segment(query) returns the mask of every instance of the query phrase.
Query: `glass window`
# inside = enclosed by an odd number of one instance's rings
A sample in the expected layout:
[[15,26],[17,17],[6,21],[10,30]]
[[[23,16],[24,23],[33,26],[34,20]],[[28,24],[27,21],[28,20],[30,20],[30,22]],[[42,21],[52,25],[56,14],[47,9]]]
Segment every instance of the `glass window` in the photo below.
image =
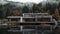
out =
[[16,19],[11,19],[11,21],[18,21],[20,19],[18,19],[14,18]]
[[35,18],[28,18],[24,19],[25,21],[26,22],[35,22]]
[[50,18],[37,18],[37,21],[45,22],[49,22],[50,20]]

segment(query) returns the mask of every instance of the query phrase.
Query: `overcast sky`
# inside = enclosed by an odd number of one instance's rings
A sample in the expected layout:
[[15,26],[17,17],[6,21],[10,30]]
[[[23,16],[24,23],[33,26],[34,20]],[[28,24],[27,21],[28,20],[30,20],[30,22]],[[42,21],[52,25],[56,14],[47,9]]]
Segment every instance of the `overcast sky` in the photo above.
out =
[[[8,0],[10,1],[21,2],[25,3],[26,2],[31,2],[38,3],[44,1],[42,0]],[[47,0],[43,0],[45,1]]]

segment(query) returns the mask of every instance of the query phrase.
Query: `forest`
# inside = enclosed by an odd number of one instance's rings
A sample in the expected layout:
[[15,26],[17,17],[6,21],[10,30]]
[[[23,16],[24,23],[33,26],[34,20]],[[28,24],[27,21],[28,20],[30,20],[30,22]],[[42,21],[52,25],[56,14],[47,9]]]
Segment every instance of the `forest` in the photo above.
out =
[[50,4],[52,3],[46,3],[46,5],[44,6],[42,6],[42,3],[37,4],[33,4],[33,6],[31,7],[25,6],[21,8],[22,7],[15,7],[14,5],[10,5],[9,3],[4,5],[0,5],[0,19],[3,19],[7,17],[8,16],[22,16],[22,13],[46,13],[47,11],[50,15],[54,15],[52,16],[58,19],[60,18],[56,17],[60,15],[59,12],[60,14],[60,3],[59,1],[58,5],[55,3]]

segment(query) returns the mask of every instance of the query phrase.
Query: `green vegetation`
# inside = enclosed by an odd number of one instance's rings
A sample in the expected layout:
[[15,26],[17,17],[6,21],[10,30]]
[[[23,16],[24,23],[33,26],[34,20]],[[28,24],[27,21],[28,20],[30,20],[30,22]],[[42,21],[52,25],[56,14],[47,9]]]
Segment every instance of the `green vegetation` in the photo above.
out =
[[2,19],[6,18],[6,17],[11,15],[18,16],[22,15],[22,13],[29,13],[33,12],[34,13],[47,12],[49,9],[50,13],[50,14],[54,14],[55,9],[57,8],[60,14],[60,2],[58,5],[54,3],[50,4],[51,3],[46,3],[46,6],[42,7],[42,3],[32,5],[34,6],[30,8],[27,6],[22,7],[24,8],[18,7],[17,8],[13,5],[10,5],[9,3],[5,5],[0,5],[0,19]]

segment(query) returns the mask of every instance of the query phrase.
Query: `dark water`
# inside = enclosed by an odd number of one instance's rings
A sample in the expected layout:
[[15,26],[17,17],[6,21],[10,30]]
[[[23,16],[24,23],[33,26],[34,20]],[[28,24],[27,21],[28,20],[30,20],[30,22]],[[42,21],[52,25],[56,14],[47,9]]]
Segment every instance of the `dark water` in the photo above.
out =
[[22,34],[22,32],[8,32],[8,29],[10,28],[0,28],[0,34]]
[[[8,30],[8,28],[0,28],[0,34],[22,34],[21,32],[8,32],[7,30]],[[47,33],[46,34],[60,34],[60,29],[56,29],[56,30],[54,30],[53,32]],[[57,30],[57,31],[56,30]],[[59,30],[59,31],[58,30]],[[44,34],[45,34],[45,33]]]
[[8,30],[4,28],[0,28],[0,34],[7,34],[8,32],[6,31]]

